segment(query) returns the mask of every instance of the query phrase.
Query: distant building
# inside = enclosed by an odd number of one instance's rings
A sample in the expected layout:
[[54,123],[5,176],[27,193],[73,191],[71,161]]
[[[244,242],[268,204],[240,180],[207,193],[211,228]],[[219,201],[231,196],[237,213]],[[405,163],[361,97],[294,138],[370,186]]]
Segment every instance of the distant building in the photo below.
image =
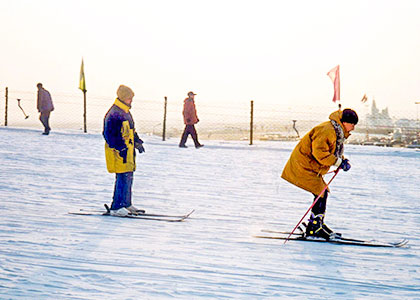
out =
[[397,130],[401,135],[401,139],[402,141],[406,141],[408,143],[413,142],[411,141],[416,140],[416,144],[420,136],[420,123],[418,120],[408,119],[400,119],[395,122],[396,131]]
[[405,128],[414,129],[418,128],[419,124],[418,121],[411,119],[400,119],[396,121],[395,126],[399,128]]
[[367,125],[367,126],[371,128],[380,127],[392,128],[393,126],[393,122],[389,114],[388,108],[386,108],[381,111],[377,108],[375,100],[373,100],[371,109],[371,113],[366,115]]

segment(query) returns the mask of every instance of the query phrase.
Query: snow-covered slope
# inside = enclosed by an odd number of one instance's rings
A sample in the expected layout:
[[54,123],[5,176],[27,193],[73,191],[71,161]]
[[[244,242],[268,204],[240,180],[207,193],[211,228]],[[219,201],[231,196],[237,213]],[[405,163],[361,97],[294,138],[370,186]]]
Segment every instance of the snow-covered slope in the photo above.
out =
[[144,137],[146,153],[139,156],[133,186],[133,204],[152,213],[185,213],[192,209],[197,211],[184,223],[170,223],[97,216],[75,216],[66,213],[80,209],[101,209],[104,203],[110,204],[115,176],[106,172],[102,135],[98,134],[83,134],[75,132],[53,132],[47,137],[32,129],[0,128],[0,299],[280,299],[416,299],[420,294],[420,240],[418,232],[420,225],[420,151],[405,149],[346,146],[345,153],[353,167],[348,173],[340,172],[332,184],[326,219],[330,227],[350,237],[395,241],[405,238],[410,240],[408,248],[397,249],[356,247],[314,243],[290,242],[285,245],[280,241],[252,238],[262,229],[291,230],[310,205],[313,196],[281,180],[280,175],[293,147],[293,143],[260,143],[249,147],[246,142],[207,142],[202,150],[177,148],[178,140],[161,141],[152,137]]

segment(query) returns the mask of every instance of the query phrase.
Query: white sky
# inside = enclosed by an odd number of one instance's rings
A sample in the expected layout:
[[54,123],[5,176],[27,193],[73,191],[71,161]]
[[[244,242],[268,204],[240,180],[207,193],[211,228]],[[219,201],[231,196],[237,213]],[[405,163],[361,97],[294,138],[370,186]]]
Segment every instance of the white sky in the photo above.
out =
[[255,100],[259,103],[286,105],[330,105],[333,94],[333,85],[326,73],[340,63],[342,104],[347,107],[358,107],[364,93],[375,98],[380,107],[388,106],[398,110],[416,110],[414,101],[420,101],[420,1],[387,0],[369,1],[282,1],[186,0],[152,1],[46,1],[0,0],[0,87],[26,91],[36,90],[35,84],[40,81],[52,93],[79,93],[78,84],[81,59],[84,58],[88,95],[114,96],[119,83],[131,86],[139,99],[160,99],[164,96],[182,100],[190,89],[198,93],[197,100],[206,104]]

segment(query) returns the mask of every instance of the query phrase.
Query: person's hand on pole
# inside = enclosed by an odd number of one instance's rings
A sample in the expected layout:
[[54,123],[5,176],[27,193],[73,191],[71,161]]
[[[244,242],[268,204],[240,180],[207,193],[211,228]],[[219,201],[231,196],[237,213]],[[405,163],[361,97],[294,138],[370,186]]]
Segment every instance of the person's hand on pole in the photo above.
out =
[[341,163],[339,167],[339,169],[343,169],[343,171],[344,171],[348,172],[346,171],[350,170],[351,166],[348,159],[344,159]]

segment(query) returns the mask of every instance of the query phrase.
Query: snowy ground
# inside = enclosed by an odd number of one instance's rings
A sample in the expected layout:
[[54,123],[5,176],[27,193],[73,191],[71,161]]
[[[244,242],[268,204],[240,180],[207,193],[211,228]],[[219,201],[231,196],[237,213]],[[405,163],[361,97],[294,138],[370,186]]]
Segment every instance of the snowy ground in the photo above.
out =
[[75,216],[66,213],[82,208],[99,209],[111,200],[114,176],[106,172],[102,135],[52,131],[51,136],[41,136],[40,130],[4,128],[0,129],[0,203],[2,211],[0,218],[0,299],[280,299],[420,299],[420,170],[420,151],[409,149],[347,146],[345,153],[351,161],[353,167],[348,173],[341,172],[332,183],[326,220],[331,227],[347,236],[366,239],[375,237],[384,241],[410,240],[409,247],[398,249],[358,247],[316,243],[290,242],[285,245],[278,241],[252,238],[262,229],[291,230],[311,203],[312,196],[280,179],[281,171],[293,147],[293,143],[265,143],[249,146],[244,142],[207,142],[203,149],[178,149],[176,139],[163,142],[156,138],[144,136],[146,153],[139,157],[133,188],[135,205],[155,213],[185,213],[192,209],[197,210],[191,218],[181,223],[168,223],[97,216]]

